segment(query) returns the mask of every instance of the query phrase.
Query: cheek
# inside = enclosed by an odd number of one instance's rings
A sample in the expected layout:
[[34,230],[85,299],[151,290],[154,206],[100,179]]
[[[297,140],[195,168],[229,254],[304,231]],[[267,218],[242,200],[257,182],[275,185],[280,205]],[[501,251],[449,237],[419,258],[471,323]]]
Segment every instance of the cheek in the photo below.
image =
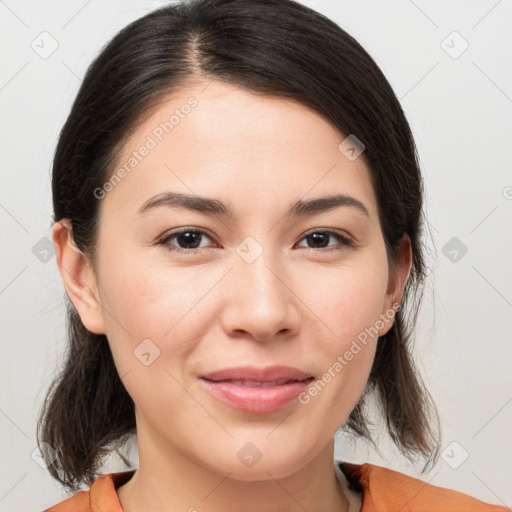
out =
[[190,269],[165,270],[139,264],[130,264],[126,261],[111,263],[105,261],[102,270],[101,300],[104,306],[107,335],[115,364],[124,385],[136,404],[144,410],[159,410],[163,406],[173,409],[173,405],[185,402],[187,397],[173,376],[180,382],[184,379],[175,368],[181,368],[182,362],[193,347],[196,340],[202,336],[202,324],[197,323],[197,314],[205,315],[198,307],[194,307],[207,292],[207,282],[203,286],[194,280]]
[[316,337],[316,356],[323,373],[317,377],[318,386],[309,392],[310,396],[304,396],[304,403],[315,400],[317,395],[323,397],[315,406],[325,411],[325,415],[329,416],[329,410],[338,410],[339,416],[334,417],[334,422],[346,417],[357,402],[367,380],[374,359],[378,338],[376,325],[381,317],[387,286],[387,272],[386,261],[379,258],[369,258],[364,265],[353,267],[344,267],[335,273],[331,272],[325,274],[329,279],[328,285],[310,286],[314,282],[319,283],[317,271],[316,281],[310,281],[306,274],[304,283],[308,293],[308,305],[318,316],[317,327],[325,335]]
[[316,313],[322,330],[326,335],[324,339],[327,345],[341,350],[362,332],[375,325],[381,314],[385,301],[387,286],[387,267],[379,260],[366,260],[366,264],[352,267],[348,266],[335,271],[329,271],[323,275],[324,280],[322,283],[322,274],[317,271],[310,278],[306,275],[304,279],[304,291],[307,305]]
[[170,268],[150,266],[139,261],[133,265],[122,262],[109,269],[105,268],[103,273],[107,277],[102,280],[102,302],[116,320],[125,325],[127,330],[134,336],[155,337],[160,338],[174,328],[182,318],[194,313],[195,306],[199,303],[201,299],[214,284],[217,278],[215,274],[202,277],[199,271],[188,268]]
[[197,268],[189,267],[171,268],[162,264],[158,266],[131,262],[127,259],[118,262],[105,261],[101,269],[101,300],[104,310],[107,335],[119,374],[123,375],[132,370],[141,371],[141,361],[136,357],[149,353],[146,359],[155,357],[155,362],[150,364],[152,369],[180,365],[201,338],[205,337],[208,329],[213,323],[213,310],[206,307],[208,300],[214,300],[213,295],[209,293],[218,281],[224,270],[202,272]]

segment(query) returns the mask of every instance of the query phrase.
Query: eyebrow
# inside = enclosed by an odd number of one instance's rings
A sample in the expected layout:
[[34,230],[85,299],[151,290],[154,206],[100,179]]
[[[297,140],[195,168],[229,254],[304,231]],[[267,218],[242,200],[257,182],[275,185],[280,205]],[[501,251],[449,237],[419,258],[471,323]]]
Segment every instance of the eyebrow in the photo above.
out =
[[[233,220],[235,219],[235,214],[231,207],[225,204],[217,199],[181,193],[171,192],[166,192],[157,195],[149,199],[139,208],[138,213],[141,214],[158,207],[165,206],[182,208],[213,216],[224,217]],[[284,216],[299,216],[312,215],[328,211],[341,206],[351,207],[362,213],[370,218],[368,210],[362,202],[352,196],[344,194],[336,194],[307,200],[299,200],[292,204]]]

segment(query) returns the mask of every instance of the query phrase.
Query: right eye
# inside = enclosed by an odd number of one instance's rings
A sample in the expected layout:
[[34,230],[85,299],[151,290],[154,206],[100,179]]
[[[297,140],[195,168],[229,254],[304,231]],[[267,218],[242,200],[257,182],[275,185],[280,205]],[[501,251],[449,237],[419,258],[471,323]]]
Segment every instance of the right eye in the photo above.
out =
[[205,237],[211,239],[211,238],[208,232],[199,228],[185,228],[165,234],[157,243],[164,246],[169,250],[185,253],[196,253],[206,247],[201,246],[201,238]]

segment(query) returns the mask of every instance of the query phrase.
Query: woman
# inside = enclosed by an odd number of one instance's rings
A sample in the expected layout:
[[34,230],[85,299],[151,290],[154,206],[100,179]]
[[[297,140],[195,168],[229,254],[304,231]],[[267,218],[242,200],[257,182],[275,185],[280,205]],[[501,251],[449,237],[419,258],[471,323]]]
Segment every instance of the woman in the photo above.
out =
[[[90,485],[48,511],[244,511],[507,510],[378,466],[333,462],[334,435],[340,428],[373,442],[366,415],[367,401],[375,393],[392,440],[406,457],[422,456],[428,469],[437,461],[439,450],[437,413],[415,370],[408,347],[426,273],[422,248],[422,184],[411,131],[392,89],[370,56],[340,27],[314,11],[289,0],[199,0],[159,9],[127,26],[103,50],[88,71],[60,137],[53,166],[54,224],[52,230],[59,270],[69,299],[69,352],[65,369],[51,388],[41,414],[38,437],[51,474],[70,490]],[[138,469],[99,476],[102,461],[108,453],[119,449],[136,434],[139,462]]]

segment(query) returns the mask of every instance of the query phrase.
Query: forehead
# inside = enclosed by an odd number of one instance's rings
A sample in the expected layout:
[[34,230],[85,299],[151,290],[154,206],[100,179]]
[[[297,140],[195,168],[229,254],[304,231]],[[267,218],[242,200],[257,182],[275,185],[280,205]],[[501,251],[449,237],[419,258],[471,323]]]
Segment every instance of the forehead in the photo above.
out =
[[152,195],[171,190],[201,195],[229,198],[229,204],[247,209],[253,206],[276,208],[278,204],[301,198],[329,193],[349,193],[364,202],[373,217],[376,207],[369,171],[363,155],[351,162],[338,147],[346,137],[324,118],[302,103],[289,99],[259,94],[228,83],[213,81],[191,84],[168,96],[149,112],[127,140],[122,152],[118,156],[114,172],[124,167],[122,183],[108,194],[113,199],[119,195],[129,196],[139,206]]

